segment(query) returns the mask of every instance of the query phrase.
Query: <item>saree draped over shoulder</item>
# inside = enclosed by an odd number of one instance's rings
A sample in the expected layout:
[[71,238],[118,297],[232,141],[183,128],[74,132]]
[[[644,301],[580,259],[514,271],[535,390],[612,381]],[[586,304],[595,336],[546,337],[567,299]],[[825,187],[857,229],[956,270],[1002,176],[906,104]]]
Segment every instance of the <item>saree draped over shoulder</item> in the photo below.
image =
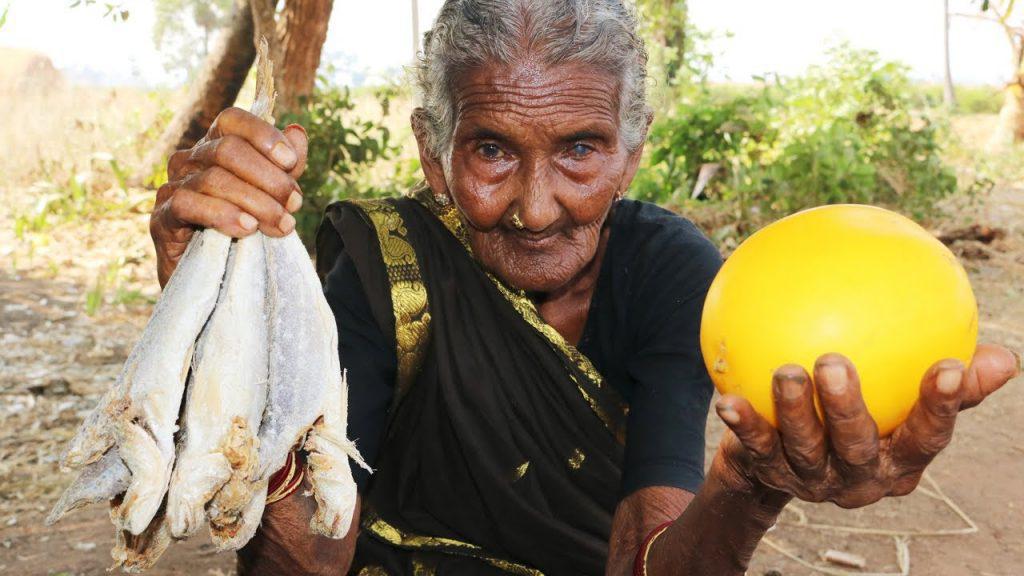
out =
[[[424,574],[603,574],[612,515],[619,494],[626,414],[625,405],[585,357],[542,320],[529,298],[484,271],[473,257],[455,207],[439,205],[426,190],[414,198],[336,203],[325,216],[354,262],[374,316],[385,335],[393,335],[398,359],[396,390],[373,476],[363,496],[362,529],[351,574],[419,575]],[[319,260],[329,263],[340,247],[321,242]]]

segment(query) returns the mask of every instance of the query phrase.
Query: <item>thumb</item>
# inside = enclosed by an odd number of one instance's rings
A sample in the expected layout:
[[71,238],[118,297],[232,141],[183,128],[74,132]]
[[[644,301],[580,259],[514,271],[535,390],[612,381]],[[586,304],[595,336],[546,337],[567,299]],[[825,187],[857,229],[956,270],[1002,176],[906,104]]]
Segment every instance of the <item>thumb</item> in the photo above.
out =
[[308,146],[308,137],[304,128],[298,124],[291,124],[284,129],[283,134],[297,154],[297,161],[293,168],[289,173],[296,180],[303,174],[307,166]]
[[1000,388],[1007,382],[1021,373],[1021,361],[1020,357],[1008,349],[1001,346],[989,344],[980,344],[976,350],[970,366],[965,376],[962,405],[962,409],[976,406],[988,396]]

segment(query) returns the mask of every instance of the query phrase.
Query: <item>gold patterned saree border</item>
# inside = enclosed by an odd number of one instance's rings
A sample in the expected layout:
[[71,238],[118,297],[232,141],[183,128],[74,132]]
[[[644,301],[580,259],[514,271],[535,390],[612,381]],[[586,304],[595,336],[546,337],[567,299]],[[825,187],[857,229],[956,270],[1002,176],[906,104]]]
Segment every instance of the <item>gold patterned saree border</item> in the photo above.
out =
[[[604,379],[587,357],[571,344],[555,329],[544,321],[537,310],[535,305],[522,290],[513,289],[489,272],[487,274],[499,291],[513,306],[516,311],[535,329],[540,332],[556,351],[560,352],[572,362],[587,378],[592,386],[602,390],[606,389]],[[472,253],[467,234],[455,206],[450,202],[444,205],[436,201],[430,189],[422,189],[414,193],[414,197],[428,208],[460,242],[471,255]],[[625,431],[624,418],[614,418],[574,376],[574,382],[581,395],[593,411],[606,426],[620,444],[625,444]],[[607,392],[614,401],[614,406],[623,416],[627,411],[626,405],[614,390],[608,388]]]
[[408,239],[408,231],[402,218],[393,204],[385,200],[361,200],[352,202],[368,216],[376,231],[390,286],[395,324],[395,331],[398,366],[396,402],[405,395],[421,366],[426,349],[425,344],[431,318],[426,290],[414,249]]
[[367,507],[364,507],[362,527],[375,537],[391,545],[402,549],[432,551],[469,557],[485,562],[510,574],[525,576],[544,576],[542,572],[524,565],[499,558],[487,553],[480,546],[450,538],[417,535],[402,530],[388,523]]

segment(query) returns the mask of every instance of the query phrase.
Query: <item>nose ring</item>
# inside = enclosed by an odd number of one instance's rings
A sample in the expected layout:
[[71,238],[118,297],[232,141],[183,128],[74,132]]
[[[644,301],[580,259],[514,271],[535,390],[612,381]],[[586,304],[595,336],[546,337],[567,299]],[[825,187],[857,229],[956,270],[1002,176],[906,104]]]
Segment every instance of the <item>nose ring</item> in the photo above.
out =
[[511,223],[514,228],[518,230],[522,230],[525,229],[525,225],[522,221],[518,213],[518,212],[512,214]]

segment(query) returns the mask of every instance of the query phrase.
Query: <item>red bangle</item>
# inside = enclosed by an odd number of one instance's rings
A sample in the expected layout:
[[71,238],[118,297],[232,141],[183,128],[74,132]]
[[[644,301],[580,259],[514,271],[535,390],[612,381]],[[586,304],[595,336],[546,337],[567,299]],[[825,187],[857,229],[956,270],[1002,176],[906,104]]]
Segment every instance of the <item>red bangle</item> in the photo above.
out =
[[281,500],[295,492],[300,486],[304,477],[305,459],[301,453],[290,452],[283,467],[272,475],[268,482],[266,503],[271,504]]
[[673,519],[658,526],[646,537],[636,555],[634,565],[633,576],[647,576],[647,559],[650,548],[654,541],[674,523]]

